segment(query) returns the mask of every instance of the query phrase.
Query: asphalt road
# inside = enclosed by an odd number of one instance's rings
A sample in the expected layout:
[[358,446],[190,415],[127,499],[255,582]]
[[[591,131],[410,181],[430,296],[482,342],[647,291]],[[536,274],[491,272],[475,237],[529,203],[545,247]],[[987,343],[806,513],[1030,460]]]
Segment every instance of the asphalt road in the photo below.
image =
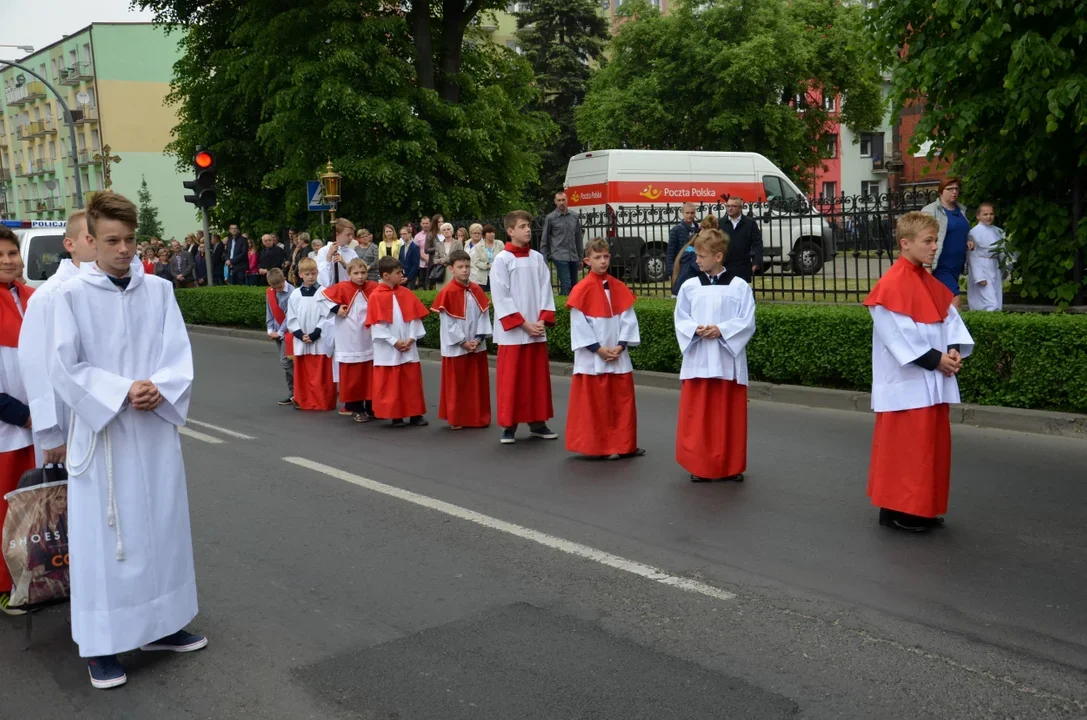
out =
[[[187,656],[128,655],[129,685],[113,692],[93,691],[73,646],[63,609],[37,615],[32,648],[24,652],[24,624],[0,617],[0,716],[13,717],[106,718],[373,718],[409,720],[780,718],[1070,718],[1087,716],[1087,534],[1084,529],[1086,442],[956,426],[954,433],[952,497],[947,529],[917,538],[879,528],[864,493],[872,418],[860,414],[751,403],[748,482],[694,486],[673,461],[676,393],[638,388],[639,430],[646,457],[623,463],[591,462],[567,455],[560,442],[523,440],[500,447],[497,430],[450,432],[437,421],[438,366],[424,363],[432,426],[399,430],[275,406],[284,389],[271,343],[193,335],[198,377],[191,410],[190,435],[184,438],[201,608],[191,629],[209,634],[210,648]],[[569,383],[555,378],[556,430],[562,431]]]

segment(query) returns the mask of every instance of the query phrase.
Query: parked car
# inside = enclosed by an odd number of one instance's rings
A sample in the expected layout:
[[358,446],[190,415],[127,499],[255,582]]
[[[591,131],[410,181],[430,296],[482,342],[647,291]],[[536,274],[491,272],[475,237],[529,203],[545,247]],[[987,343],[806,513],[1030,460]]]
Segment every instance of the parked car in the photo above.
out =
[[31,287],[38,287],[56,272],[64,252],[63,241],[66,222],[62,221],[18,221],[4,220],[2,224],[12,227],[18,239],[24,264],[24,276]]

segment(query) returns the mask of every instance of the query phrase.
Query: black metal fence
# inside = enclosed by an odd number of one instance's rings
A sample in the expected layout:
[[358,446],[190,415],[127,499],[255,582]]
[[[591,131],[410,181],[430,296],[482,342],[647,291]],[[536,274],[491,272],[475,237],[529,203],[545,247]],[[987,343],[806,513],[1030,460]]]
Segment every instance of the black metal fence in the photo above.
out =
[[[907,211],[918,210],[937,199],[932,191],[911,191],[879,195],[758,201],[745,205],[745,214],[759,223],[764,249],[760,272],[753,280],[753,289],[757,298],[792,301],[859,302],[898,256],[893,230],[898,218]],[[605,237],[612,247],[612,272],[629,284],[639,297],[671,297],[672,268],[665,265],[669,230],[681,221],[682,205],[663,206],[624,206],[580,214],[585,239]],[[717,216],[727,233],[724,203],[698,205],[696,221],[710,215]],[[533,247],[538,248],[545,217],[539,216],[533,223]],[[477,221],[497,227],[499,240],[504,240],[501,218]],[[556,276],[552,278],[557,292],[559,286]],[[454,222],[457,227],[471,223]]]

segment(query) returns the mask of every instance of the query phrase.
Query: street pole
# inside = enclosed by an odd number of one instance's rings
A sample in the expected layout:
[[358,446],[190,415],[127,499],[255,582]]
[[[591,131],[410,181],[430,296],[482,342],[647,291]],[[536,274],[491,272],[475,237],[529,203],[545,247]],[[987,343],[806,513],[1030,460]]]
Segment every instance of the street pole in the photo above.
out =
[[208,286],[211,287],[221,282],[221,278],[216,280],[212,259],[213,248],[210,237],[209,218],[207,208],[201,208],[204,235],[205,265],[208,281]]
[[5,65],[18,68],[38,79],[53,93],[64,112],[64,118],[69,130],[69,140],[75,181],[76,195],[76,209],[84,209],[83,193],[78,164],[76,133],[74,122],[71,112],[64,98],[49,81],[30,68],[13,61],[0,59],[0,66]]

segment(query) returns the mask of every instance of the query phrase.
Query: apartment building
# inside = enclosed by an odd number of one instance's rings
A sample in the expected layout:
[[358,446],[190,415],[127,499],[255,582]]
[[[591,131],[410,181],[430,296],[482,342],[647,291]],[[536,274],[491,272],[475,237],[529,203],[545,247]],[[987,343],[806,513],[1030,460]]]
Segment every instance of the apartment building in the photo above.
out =
[[[31,220],[62,220],[78,206],[75,178],[78,173],[84,195],[105,188],[107,166],[113,190],[136,200],[141,181],[145,177],[167,234],[181,236],[197,225],[192,207],[183,201],[185,177],[177,172],[173,158],[163,152],[177,119],[173,108],[165,104],[174,62],[179,58],[178,37],[146,23],[95,23],[18,61],[46,78],[64,98],[73,114],[76,143],[74,154],[62,108],[45,84],[18,68],[6,67],[0,71],[3,93],[0,120],[0,218]],[[111,160],[106,165],[102,149],[109,144]]]

